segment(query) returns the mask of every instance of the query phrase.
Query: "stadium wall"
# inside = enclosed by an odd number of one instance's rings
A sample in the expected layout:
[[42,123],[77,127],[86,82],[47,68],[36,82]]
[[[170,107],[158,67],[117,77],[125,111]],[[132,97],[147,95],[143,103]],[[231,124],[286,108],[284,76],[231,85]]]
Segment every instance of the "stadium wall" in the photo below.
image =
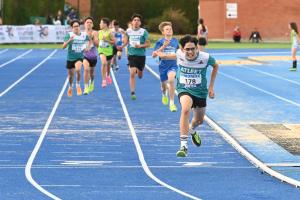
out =
[[[299,0],[223,0],[199,0],[200,6],[199,13],[199,17],[203,17],[209,30],[209,38],[216,39],[232,39],[232,33],[236,25],[240,27],[242,34],[242,39],[248,39],[252,30],[256,27],[261,34],[264,40],[286,40],[290,39],[284,34],[289,33],[288,27],[288,23],[293,21],[297,23],[298,27],[300,26],[300,5]],[[236,3],[237,9],[234,8]]]
[[74,8],[78,10],[79,10],[80,16],[86,17],[91,15],[91,0],[65,0],[65,2],[70,4]]

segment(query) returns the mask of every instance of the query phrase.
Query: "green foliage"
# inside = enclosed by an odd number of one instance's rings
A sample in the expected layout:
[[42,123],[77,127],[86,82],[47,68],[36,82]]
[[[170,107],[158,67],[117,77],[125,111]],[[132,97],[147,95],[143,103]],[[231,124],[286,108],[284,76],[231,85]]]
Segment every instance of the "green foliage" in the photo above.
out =
[[[172,11],[176,11],[176,15],[180,13],[183,18],[187,20],[185,24],[188,28],[187,30],[195,33],[196,31],[198,15],[198,11],[197,9],[199,1],[197,0],[92,0],[92,9],[91,14],[96,19],[97,25],[102,17],[107,17],[111,19],[117,19],[120,23],[121,27],[127,28],[127,23],[130,19],[133,13],[138,13],[142,15],[144,19],[142,20],[147,29],[150,26],[154,27],[153,21],[157,20],[161,20],[166,21],[162,18],[162,14],[168,17],[172,17],[172,13],[167,14],[165,13],[167,10]],[[160,22],[156,21],[156,28]],[[156,30],[157,33],[157,27]]]
[[64,4],[65,0],[4,0],[4,23],[7,24],[21,25],[30,23],[30,17],[34,16],[45,17],[48,15],[52,14],[54,17],[59,9],[63,11]]
[[173,8],[169,8],[163,12],[162,16],[160,16],[156,18],[150,19],[147,24],[147,27],[150,32],[159,32],[158,27],[159,23],[163,21],[168,21],[172,22],[174,34],[182,34],[191,33],[193,30],[192,26],[191,28],[188,18],[184,16],[186,15],[180,10],[174,10]]

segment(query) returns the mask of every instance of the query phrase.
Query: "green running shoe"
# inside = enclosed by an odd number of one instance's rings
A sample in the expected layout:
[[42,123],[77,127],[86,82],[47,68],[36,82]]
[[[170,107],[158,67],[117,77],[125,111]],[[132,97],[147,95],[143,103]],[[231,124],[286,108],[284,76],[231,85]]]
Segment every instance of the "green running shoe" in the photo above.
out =
[[168,105],[169,101],[168,96],[166,95],[162,95],[162,104],[164,105]]
[[177,108],[175,104],[170,104],[170,107],[169,108],[171,112],[176,112],[177,110]]
[[87,95],[88,95],[89,91],[89,88],[84,88],[84,93],[82,94]]
[[195,133],[190,135],[192,136],[192,141],[195,146],[199,147],[201,144],[201,139],[198,133],[196,131]]
[[135,94],[132,94],[131,96],[131,100],[136,100],[136,98],[137,98]]
[[90,84],[88,88],[88,93],[91,93],[94,89],[94,82],[90,83]]
[[176,156],[179,157],[186,157],[187,155],[187,149],[184,145],[183,148],[182,146],[178,152],[177,150]]
[[289,68],[289,71],[297,71],[297,68],[291,67],[293,68]]

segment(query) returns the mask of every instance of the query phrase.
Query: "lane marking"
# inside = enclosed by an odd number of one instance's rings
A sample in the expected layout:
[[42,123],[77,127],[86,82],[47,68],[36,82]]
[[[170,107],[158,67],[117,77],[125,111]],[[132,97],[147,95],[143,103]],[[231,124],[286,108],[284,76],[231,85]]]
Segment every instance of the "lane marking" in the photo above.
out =
[[31,49],[22,54],[18,56],[17,57],[10,60],[0,65],[0,69],[1,68],[17,60],[31,52],[33,49]]
[[2,54],[8,51],[8,49],[3,49],[5,50],[0,51],[0,54]]
[[200,200],[200,198],[196,197],[178,189],[164,182],[159,179],[154,175],[153,174],[149,168],[146,161],[145,160],[139,141],[134,128],[130,117],[126,106],[121,93],[116,79],[113,71],[111,69],[111,74],[118,97],[120,102],[125,116],[127,121],[128,126],[130,130],[133,141],[137,151],[140,162],[146,174],[153,180],[159,184],[169,189],[182,195],[191,199],[198,200]]
[[218,73],[230,79],[234,80],[250,87],[264,93],[269,95],[286,102],[291,104],[300,108],[300,104],[286,98],[280,96],[268,91],[255,86],[251,84],[241,80],[235,77],[219,71]]
[[29,75],[43,64],[54,55],[57,51],[57,49],[55,50],[48,56],[42,61],[37,65],[25,74],[19,79],[10,86],[5,90],[1,93],[0,94],[0,98],[4,95],[14,87],[20,82],[24,79]]
[[31,170],[33,162],[39,150],[46,135],[48,129],[54,116],[57,109],[59,105],[63,95],[67,87],[68,83],[68,78],[66,78],[65,82],[59,95],[50,114],[48,119],[45,125],[37,142],[27,162],[25,169],[25,175],[28,181],[37,189],[49,197],[55,200],[61,200],[60,198],[51,193],[46,190],[33,179],[31,174]]
[[260,70],[252,68],[245,66],[240,66],[240,68],[243,68],[253,71],[269,76],[282,80],[295,84],[300,86],[300,82],[296,81],[286,78],[283,77],[275,74],[270,73]]
[[[297,187],[300,187],[300,181],[297,180],[284,175],[272,169],[252,154],[241,145],[240,145],[238,141],[234,138],[218,124],[209,117],[205,115],[204,119],[208,124],[211,127],[220,135],[224,138],[224,140],[228,142],[232,147],[249,161],[254,166],[258,168],[272,177],[274,177],[289,184],[293,185]],[[152,70],[148,65],[145,65],[146,69],[148,69],[156,78],[160,79],[159,75]]]

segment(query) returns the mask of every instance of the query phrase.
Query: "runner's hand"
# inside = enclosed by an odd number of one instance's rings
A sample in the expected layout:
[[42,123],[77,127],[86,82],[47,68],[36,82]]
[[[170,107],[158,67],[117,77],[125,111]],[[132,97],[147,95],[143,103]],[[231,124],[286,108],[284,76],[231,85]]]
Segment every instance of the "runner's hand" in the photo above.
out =
[[209,87],[209,98],[213,99],[215,96],[214,90],[213,87]]

